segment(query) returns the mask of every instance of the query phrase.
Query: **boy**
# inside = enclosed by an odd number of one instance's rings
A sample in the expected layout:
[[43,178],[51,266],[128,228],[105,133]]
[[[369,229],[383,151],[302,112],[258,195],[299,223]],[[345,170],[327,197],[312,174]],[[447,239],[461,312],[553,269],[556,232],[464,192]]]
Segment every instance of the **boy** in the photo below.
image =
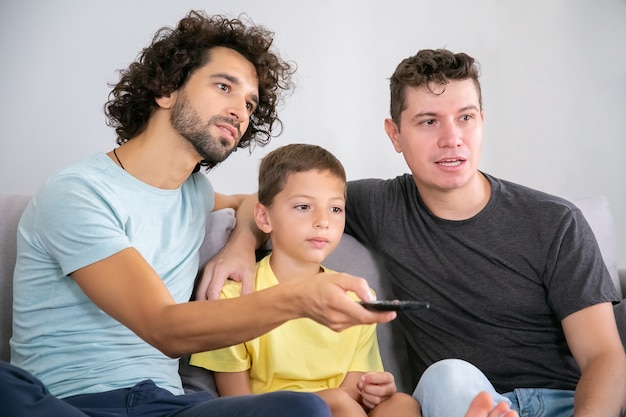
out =
[[[190,364],[214,370],[217,388],[221,396],[228,396],[284,390],[314,392],[327,402],[334,417],[368,415],[421,416],[417,402],[407,394],[397,392],[393,376],[383,370],[376,337],[375,325],[355,326],[340,333],[335,332],[308,319],[299,319],[288,322],[264,335],[250,341],[224,349],[192,355]],[[277,149],[266,156],[261,163],[259,177],[259,202],[255,208],[254,216],[257,226],[271,237],[272,253],[257,263],[255,285],[257,291],[292,280],[325,279],[315,276],[322,271],[330,272],[320,264],[339,243],[344,230],[346,178],[342,165],[332,154],[319,146],[303,144],[292,144]],[[222,298],[231,298],[240,296],[240,284],[230,280],[222,291]]]

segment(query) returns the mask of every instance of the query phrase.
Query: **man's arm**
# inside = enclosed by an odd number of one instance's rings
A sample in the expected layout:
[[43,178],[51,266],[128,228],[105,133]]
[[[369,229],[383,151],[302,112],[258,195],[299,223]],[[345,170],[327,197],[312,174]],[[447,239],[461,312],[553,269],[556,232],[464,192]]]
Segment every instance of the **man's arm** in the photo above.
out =
[[170,357],[177,357],[183,354],[210,350],[244,342],[265,333],[290,319],[308,317],[337,331],[359,324],[380,323],[395,319],[395,313],[374,313],[365,309],[349,298],[345,291],[354,291],[361,299],[370,300],[372,296],[366,280],[345,274],[322,274],[314,280],[296,280],[244,296],[226,300],[201,301],[176,304],[159,276],[134,248],[127,248],[109,257],[73,272],[71,276],[91,300],[105,312],[129,328],[143,339]]
[[569,347],[581,370],[582,375],[576,389],[575,400],[574,416],[578,417],[587,416],[621,416],[626,402],[626,355],[620,340],[611,303],[601,303],[581,310],[570,315],[563,320],[562,324]]
[[201,280],[196,291],[196,300],[217,299],[226,279],[230,278],[242,283],[242,294],[252,293],[255,263],[255,250],[267,239],[267,235],[261,232],[255,224],[253,215],[254,207],[258,201],[256,194],[246,195],[227,196],[216,193],[214,210],[229,207],[236,209],[236,225],[226,245],[204,268]]

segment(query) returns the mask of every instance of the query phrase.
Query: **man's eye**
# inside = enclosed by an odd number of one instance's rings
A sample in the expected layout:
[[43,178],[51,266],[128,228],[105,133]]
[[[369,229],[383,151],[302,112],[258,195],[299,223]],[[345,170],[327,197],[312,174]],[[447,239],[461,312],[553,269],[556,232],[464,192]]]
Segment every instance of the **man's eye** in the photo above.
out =
[[222,83],[218,83],[217,86],[219,89],[225,92],[229,92],[230,90],[230,86],[227,84]]
[[461,118],[462,121],[468,121],[472,119],[472,116],[468,114],[466,115],[462,115]]
[[246,105],[247,110],[251,113],[255,110],[255,106],[254,103],[250,102],[247,102]]
[[420,124],[424,125],[429,126],[433,125],[435,122],[435,120],[433,119],[422,120],[424,121],[420,122]]

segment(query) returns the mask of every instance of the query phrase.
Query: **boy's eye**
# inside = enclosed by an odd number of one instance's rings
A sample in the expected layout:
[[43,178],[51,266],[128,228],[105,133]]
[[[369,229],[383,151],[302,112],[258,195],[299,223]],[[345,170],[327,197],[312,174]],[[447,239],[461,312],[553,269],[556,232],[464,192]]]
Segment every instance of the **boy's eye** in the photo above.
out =
[[332,207],[331,210],[334,213],[339,213],[343,212],[343,208],[338,206],[334,206],[336,207]]
[[309,205],[303,204],[299,204],[301,205],[296,205],[294,208],[298,210],[307,210],[309,207]]

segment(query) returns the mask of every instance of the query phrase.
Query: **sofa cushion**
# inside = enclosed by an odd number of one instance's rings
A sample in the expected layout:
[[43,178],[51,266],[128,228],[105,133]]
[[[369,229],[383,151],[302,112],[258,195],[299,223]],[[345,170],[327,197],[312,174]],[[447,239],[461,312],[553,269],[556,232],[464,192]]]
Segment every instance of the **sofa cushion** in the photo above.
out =
[[0,360],[5,361],[9,361],[10,356],[9,339],[12,333],[12,305],[13,283],[13,273],[15,265],[16,253],[16,240],[17,226],[22,213],[31,196],[21,195],[7,195],[0,198],[0,214],[3,218],[0,222]]
[[[227,241],[236,223],[234,210],[230,209],[221,209],[213,212],[209,214],[206,225],[206,233],[204,241],[200,249],[200,265],[203,266],[220,251]],[[185,391],[189,393],[203,391],[208,391],[217,396],[213,374],[212,372],[205,369],[189,365],[189,354],[180,358],[179,365],[179,370]]]
[[204,241],[199,251],[200,265],[203,266],[220,251],[227,241],[231,232],[234,228],[236,223],[234,210],[229,208],[217,210],[210,213],[207,218]]
[[570,197],[569,200],[580,209],[593,231],[601,251],[602,256],[620,297],[624,297],[621,286],[618,269],[617,251],[616,234],[614,222],[608,200],[603,196],[580,196],[578,197]]

